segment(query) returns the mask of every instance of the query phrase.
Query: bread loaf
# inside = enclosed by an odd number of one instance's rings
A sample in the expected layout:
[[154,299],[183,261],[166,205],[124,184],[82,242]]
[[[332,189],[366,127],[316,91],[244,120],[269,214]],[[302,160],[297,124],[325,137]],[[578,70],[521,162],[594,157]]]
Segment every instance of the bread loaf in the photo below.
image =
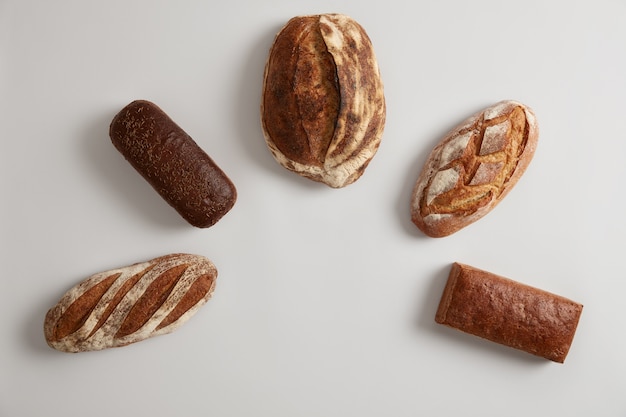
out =
[[236,188],[225,174],[188,134],[184,131],[155,104],[144,100],[137,100],[129,104],[114,117],[110,126],[110,137],[113,144],[128,161],[177,212],[192,225],[201,228],[210,227],[223,217],[234,205],[237,197]]
[[127,345],[155,336],[172,332],[189,319],[212,296],[218,271],[209,260],[201,256],[188,254],[172,254],[129,266],[95,274],[70,289],[46,315],[44,325],[44,332],[47,343],[54,349],[67,352],[83,352]]
[[463,264],[455,263],[452,267],[435,318],[436,322],[465,332],[557,362],[563,363],[569,351],[582,311],[583,305],[563,297]]
[[351,184],[361,176],[379,147],[385,121],[385,101],[382,82],[372,44],[364,29],[350,17],[338,13],[296,17],[290,20],[276,37],[270,51],[265,70],[261,109],[262,128],[266,142],[275,159],[285,168],[305,177],[338,188]]
[[411,215],[413,223],[427,235],[433,237],[443,237],[454,233],[483,217],[495,207],[515,185],[526,169],[534,154],[538,137],[538,129],[534,114],[530,108],[514,101],[502,101],[471,117],[454,129],[432,150],[415,185],[411,202]]

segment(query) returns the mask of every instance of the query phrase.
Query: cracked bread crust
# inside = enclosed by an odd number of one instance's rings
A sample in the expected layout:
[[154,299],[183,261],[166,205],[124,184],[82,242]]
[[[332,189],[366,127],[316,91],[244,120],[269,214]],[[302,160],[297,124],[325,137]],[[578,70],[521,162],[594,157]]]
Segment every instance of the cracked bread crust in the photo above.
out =
[[525,171],[535,152],[538,136],[538,128],[534,114],[529,107],[514,101],[502,101],[469,118],[450,132],[431,152],[415,185],[411,202],[411,217],[414,224],[427,235],[433,237],[444,237],[452,234],[485,216],[504,198],[517,182]]
[[361,176],[378,149],[385,124],[385,102],[382,83],[377,62],[370,39],[363,28],[348,16],[337,14],[324,14],[293,17],[278,33],[271,48],[265,69],[261,107],[262,128],[267,145],[277,162],[287,169],[307,178],[338,188],[351,184]]

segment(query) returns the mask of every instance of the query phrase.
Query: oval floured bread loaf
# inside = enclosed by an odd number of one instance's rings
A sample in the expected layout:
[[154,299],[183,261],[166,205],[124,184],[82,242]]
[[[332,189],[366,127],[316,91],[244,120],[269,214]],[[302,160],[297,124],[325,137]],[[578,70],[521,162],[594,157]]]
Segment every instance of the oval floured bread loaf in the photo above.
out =
[[497,205],[515,185],[526,169],[535,151],[538,137],[538,129],[534,114],[531,109],[515,101],[502,101],[471,117],[450,132],[433,150],[429,156],[414,188],[411,204],[411,214],[413,223],[427,235],[433,237],[443,237],[452,234],[483,217]]
[[293,17],[277,35],[271,48],[265,69],[261,108],[262,127],[266,142],[275,159],[284,167],[304,177],[338,188],[351,184],[361,176],[378,149],[385,124],[385,101],[382,82],[372,44],[364,29],[350,17],[338,13]]
[[47,343],[53,348],[65,352],[81,352],[123,346],[155,336],[172,332],[189,319],[212,296],[218,272],[211,261],[199,255],[181,254],[172,254],[129,266],[95,274],[70,289],[46,315],[44,326],[44,332]]

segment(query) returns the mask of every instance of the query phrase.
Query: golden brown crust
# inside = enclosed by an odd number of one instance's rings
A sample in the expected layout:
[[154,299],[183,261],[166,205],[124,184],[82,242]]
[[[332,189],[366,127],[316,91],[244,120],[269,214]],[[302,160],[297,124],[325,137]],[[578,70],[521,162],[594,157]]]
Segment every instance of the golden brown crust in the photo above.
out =
[[154,336],[171,332],[183,324],[212,296],[218,272],[209,260],[198,255],[182,254],[172,254],[141,263],[93,275],[69,290],[53,308],[48,311],[44,324],[44,334],[49,345],[55,349],[67,352],[80,352],[128,345]]
[[474,115],[451,131],[431,152],[415,185],[411,202],[411,215],[413,223],[427,235],[433,237],[443,237],[452,234],[485,216],[503,199],[514,186],[527,168],[535,152],[538,136],[538,129],[532,109],[513,101],[502,101]]
[[435,318],[436,322],[465,332],[557,362],[563,363],[569,351],[582,311],[582,305],[563,297],[463,264],[455,263],[452,267]]
[[377,151],[385,124],[385,103],[381,78],[371,42],[363,28],[351,18],[337,14],[293,17],[278,34],[270,51],[265,71],[261,112],[262,126],[267,145],[277,161],[286,168],[303,176],[336,188],[347,186],[359,178]]
[[143,100],[137,100],[129,104],[116,115],[110,124],[110,138],[115,147],[129,162],[176,211],[193,226],[204,228],[212,226],[228,212],[236,202],[237,194],[234,184],[206,153],[169,116],[153,103]]

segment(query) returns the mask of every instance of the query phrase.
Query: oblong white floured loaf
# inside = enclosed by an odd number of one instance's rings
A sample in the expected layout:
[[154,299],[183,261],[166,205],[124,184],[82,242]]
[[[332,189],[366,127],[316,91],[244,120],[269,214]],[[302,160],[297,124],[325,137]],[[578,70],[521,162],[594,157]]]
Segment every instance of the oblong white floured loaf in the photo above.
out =
[[123,346],[155,336],[172,332],[189,319],[212,296],[218,272],[211,261],[199,255],[183,254],[172,254],[153,259],[149,261],[95,274],[70,289],[47,314],[44,323],[44,333],[48,344],[55,349],[67,352],[81,352]]

